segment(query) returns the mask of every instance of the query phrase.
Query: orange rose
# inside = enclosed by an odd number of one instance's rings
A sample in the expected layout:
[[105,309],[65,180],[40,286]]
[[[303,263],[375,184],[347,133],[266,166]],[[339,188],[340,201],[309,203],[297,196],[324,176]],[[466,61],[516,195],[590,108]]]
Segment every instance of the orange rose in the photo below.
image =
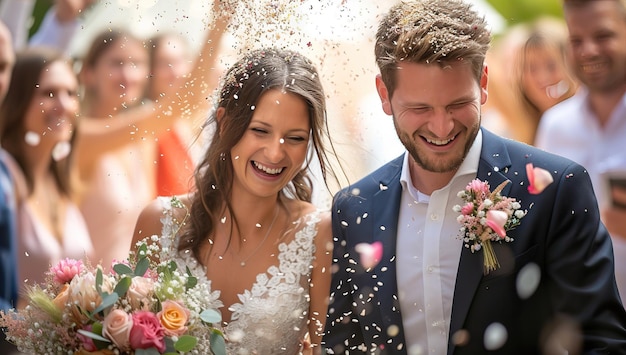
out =
[[157,315],[158,319],[165,330],[166,335],[173,336],[179,336],[183,334],[187,331],[186,325],[190,315],[190,311],[177,302],[175,301],[168,300],[162,303],[162,310]]

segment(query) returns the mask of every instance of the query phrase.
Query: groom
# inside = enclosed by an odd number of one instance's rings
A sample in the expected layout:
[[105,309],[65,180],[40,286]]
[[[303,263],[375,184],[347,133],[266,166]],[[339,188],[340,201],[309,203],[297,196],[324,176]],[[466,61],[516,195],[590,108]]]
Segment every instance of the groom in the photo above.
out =
[[[385,113],[392,116],[397,133],[407,152],[336,195],[333,204],[334,272],[323,347],[331,354],[477,354],[626,353],[626,315],[616,288],[612,247],[609,235],[600,221],[596,200],[586,169],[571,161],[498,136],[480,128],[481,108],[487,99],[488,70],[484,59],[491,39],[484,20],[463,0],[411,0],[395,5],[381,21],[376,35],[375,54],[380,73],[375,82]],[[493,251],[498,263],[491,269],[485,269],[486,241],[471,251],[472,239],[461,240],[458,205],[465,205],[459,194],[475,177],[489,184],[491,191],[508,180],[500,195],[516,199],[527,212],[516,228],[507,230],[504,240],[491,229]],[[554,181],[545,187],[537,185],[541,170]],[[382,256],[377,257],[376,250],[382,244]]]

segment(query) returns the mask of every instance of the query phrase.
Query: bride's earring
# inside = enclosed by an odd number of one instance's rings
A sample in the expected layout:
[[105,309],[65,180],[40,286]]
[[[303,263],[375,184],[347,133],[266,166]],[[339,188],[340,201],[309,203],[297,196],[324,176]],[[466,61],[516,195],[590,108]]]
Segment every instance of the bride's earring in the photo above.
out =
[[55,161],[59,161],[65,158],[70,154],[71,150],[71,146],[70,142],[66,141],[59,141],[54,147],[52,151],[52,157]]
[[40,144],[41,138],[39,134],[33,131],[27,131],[25,134],[24,139],[26,143],[27,144],[34,147]]

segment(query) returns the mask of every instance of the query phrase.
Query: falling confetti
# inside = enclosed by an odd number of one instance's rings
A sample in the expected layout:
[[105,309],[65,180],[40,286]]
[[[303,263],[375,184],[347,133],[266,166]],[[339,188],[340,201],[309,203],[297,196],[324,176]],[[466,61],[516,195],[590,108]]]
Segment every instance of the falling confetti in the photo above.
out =
[[533,263],[529,263],[523,267],[520,271],[517,276],[516,283],[517,292],[521,299],[525,299],[529,298],[536,290],[539,285],[541,277],[541,272],[540,268],[537,264]]
[[486,328],[484,336],[484,345],[487,350],[493,351],[498,349],[502,347],[506,342],[508,337],[508,333],[505,327],[500,323],[495,322],[491,324]]

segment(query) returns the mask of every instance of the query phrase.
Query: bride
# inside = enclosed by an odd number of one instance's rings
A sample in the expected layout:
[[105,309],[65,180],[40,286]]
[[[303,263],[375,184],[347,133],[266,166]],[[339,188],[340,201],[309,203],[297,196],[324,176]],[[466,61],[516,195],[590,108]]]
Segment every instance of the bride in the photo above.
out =
[[332,246],[330,213],[319,211],[311,202],[312,189],[310,163],[318,160],[325,181],[327,171],[332,172],[324,145],[327,135],[325,97],[316,69],[307,58],[295,52],[275,49],[251,51],[227,71],[220,88],[215,109],[210,118],[215,127],[211,143],[195,174],[196,191],[188,195],[171,198],[158,198],[144,209],[137,222],[132,245],[152,235],[158,235],[163,252],[175,251],[166,256],[191,269],[201,282],[208,282],[224,305],[221,309],[228,354],[297,354],[305,350],[321,354],[319,344],[326,317],[330,283]]

